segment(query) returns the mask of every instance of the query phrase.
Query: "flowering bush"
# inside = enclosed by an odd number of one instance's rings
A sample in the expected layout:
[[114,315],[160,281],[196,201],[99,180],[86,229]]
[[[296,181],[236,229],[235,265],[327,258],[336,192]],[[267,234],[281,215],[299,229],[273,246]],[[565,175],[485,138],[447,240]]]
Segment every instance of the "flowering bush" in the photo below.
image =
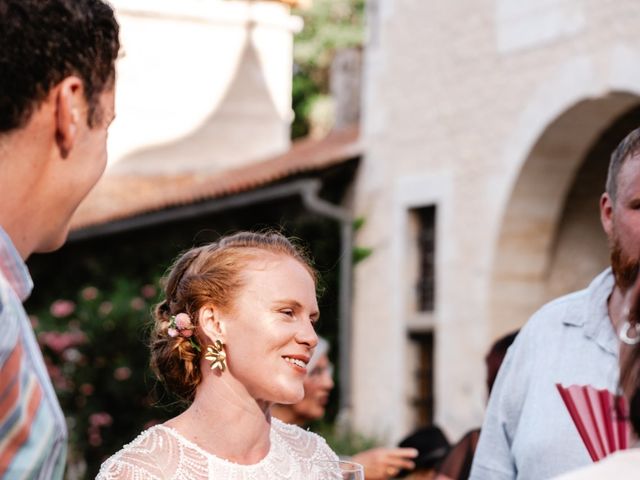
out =
[[[157,386],[148,367],[147,329],[150,308],[158,299],[158,288],[149,279],[159,278],[180,250],[218,238],[210,229],[214,224],[219,232],[252,227],[258,215],[262,226],[281,223],[282,213],[270,205],[265,209],[248,208],[243,215],[237,209],[227,216],[208,217],[178,224],[166,224],[116,235],[99,236],[85,241],[70,242],[57,252],[30,256],[28,265],[36,286],[25,307],[38,334],[48,366],[69,425],[70,439],[66,479],[94,478],[101,462],[134,438],[143,429],[178,414],[182,406]],[[335,343],[337,299],[337,259],[339,255],[339,224],[304,215],[282,229],[285,234],[311,241],[309,251],[321,273],[325,293],[319,301],[322,314],[320,333]],[[336,414],[339,389],[337,385],[328,408],[328,421]],[[176,318],[176,327],[187,326]],[[243,219],[250,225],[237,225]],[[273,215],[272,221],[263,215]],[[337,356],[337,348],[330,353]]]
[[150,317],[150,310],[157,297],[157,289],[152,285],[138,286],[124,280],[117,280],[111,290],[100,290],[93,286],[83,287],[72,299],[57,299],[47,307],[40,307],[31,318],[51,377],[67,419],[70,437],[67,477],[82,478],[93,478],[103,460],[133,439],[142,428],[164,420],[173,414],[169,408],[159,409],[153,394],[155,383],[148,368],[149,353],[145,343]]

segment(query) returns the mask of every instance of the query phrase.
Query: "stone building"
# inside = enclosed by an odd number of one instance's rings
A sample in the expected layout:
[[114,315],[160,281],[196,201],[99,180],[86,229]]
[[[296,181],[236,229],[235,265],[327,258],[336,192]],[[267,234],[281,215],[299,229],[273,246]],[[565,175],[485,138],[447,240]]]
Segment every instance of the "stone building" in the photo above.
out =
[[493,339],[522,325],[533,311],[550,298],[585,286],[608,262],[607,243],[598,221],[598,205],[611,149],[640,119],[640,4],[631,0],[460,0],[452,3],[417,0],[368,0],[368,41],[364,56],[360,134],[355,127],[323,140],[310,140],[290,148],[288,132],[291,116],[292,34],[301,27],[286,1],[248,0],[113,0],[121,23],[124,54],[119,66],[117,117],[110,134],[110,165],[106,174],[75,215],[73,239],[88,238],[193,215],[193,206],[210,211],[282,195],[279,182],[297,193],[299,174],[322,177],[332,167],[360,158],[357,175],[344,202],[354,216],[365,220],[354,241],[373,253],[354,268],[350,369],[343,377],[343,410],[356,429],[392,444],[420,423],[436,422],[453,438],[481,422],[486,398],[484,356]]
[[603,190],[609,154],[621,138],[640,123],[640,3],[630,0],[605,1],[571,0],[498,0],[439,2],[419,0],[370,0],[369,5],[369,40],[365,56],[362,128],[363,155],[354,189],[354,213],[367,219],[355,240],[374,252],[355,268],[352,419],[357,428],[394,442],[419,423],[433,421],[443,426],[452,439],[467,429],[481,423],[486,398],[484,356],[493,339],[522,325],[531,313],[551,297],[583,287],[609,263],[606,239],[599,224],[598,201]]

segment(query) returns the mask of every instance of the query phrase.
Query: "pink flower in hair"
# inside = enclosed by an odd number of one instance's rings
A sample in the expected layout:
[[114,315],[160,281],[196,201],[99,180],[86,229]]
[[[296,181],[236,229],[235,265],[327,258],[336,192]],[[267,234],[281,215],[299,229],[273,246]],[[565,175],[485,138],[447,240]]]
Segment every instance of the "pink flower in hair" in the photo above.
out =
[[184,313],[180,313],[175,316],[175,323],[176,327],[180,330],[189,329],[193,327],[191,323],[191,320],[188,314]]
[[196,351],[200,351],[200,347],[194,339],[193,334],[194,325],[191,323],[191,319],[188,314],[182,312],[170,317],[170,321],[168,331],[168,335],[175,338],[179,336],[188,339],[192,346]]

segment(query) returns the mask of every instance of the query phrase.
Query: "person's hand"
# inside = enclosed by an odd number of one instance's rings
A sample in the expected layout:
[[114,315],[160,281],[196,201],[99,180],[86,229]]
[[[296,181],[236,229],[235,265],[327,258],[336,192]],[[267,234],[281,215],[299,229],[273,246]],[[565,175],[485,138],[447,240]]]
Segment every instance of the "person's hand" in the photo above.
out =
[[375,448],[364,451],[352,456],[352,460],[364,466],[365,479],[370,480],[386,480],[395,476],[401,469],[414,469],[416,464],[411,460],[418,456],[418,451],[413,448]]

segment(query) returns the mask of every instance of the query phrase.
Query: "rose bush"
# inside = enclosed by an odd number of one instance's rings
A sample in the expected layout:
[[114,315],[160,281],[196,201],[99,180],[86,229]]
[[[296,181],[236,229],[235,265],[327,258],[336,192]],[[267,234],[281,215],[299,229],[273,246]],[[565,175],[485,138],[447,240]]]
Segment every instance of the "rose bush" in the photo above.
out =
[[121,278],[110,290],[87,286],[80,288],[73,298],[58,299],[34,311],[31,317],[48,369],[68,423],[70,437],[67,478],[94,478],[102,461],[135,437],[143,425],[150,425],[163,421],[173,414],[171,406],[161,406],[156,397],[156,383],[148,368],[147,334],[152,306],[156,299],[158,288],[152,285],[137,285]]

